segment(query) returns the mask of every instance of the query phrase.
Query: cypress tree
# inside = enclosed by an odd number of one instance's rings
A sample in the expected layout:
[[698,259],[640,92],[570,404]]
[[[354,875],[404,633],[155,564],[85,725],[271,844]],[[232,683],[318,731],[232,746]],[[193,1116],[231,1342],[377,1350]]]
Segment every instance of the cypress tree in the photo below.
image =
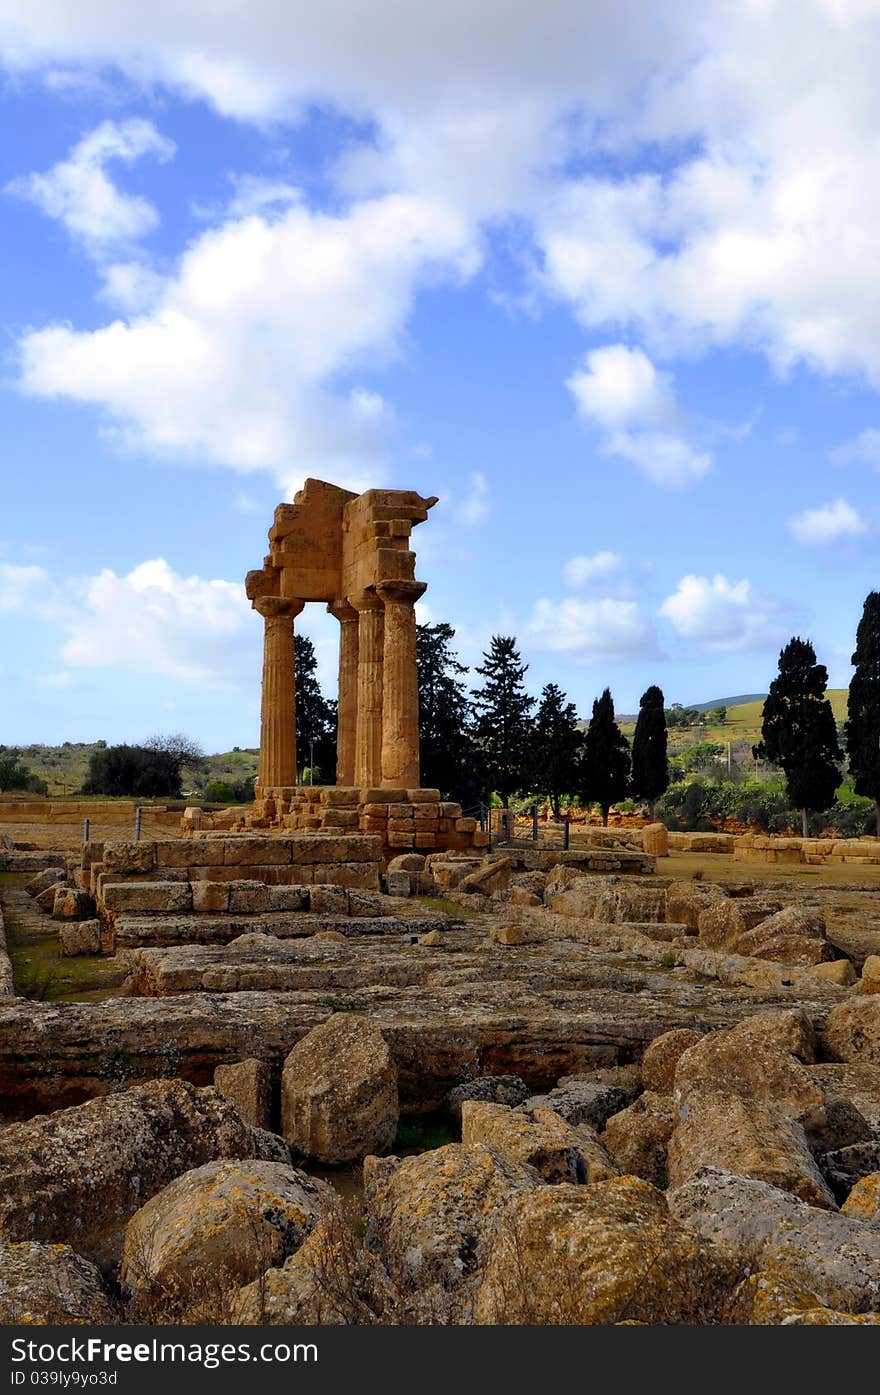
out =
[[534,725],[532,752],[532,783],[536,792],[549,798],[554,817],[559,818],[561,796],[574,790],[577,785],[579,755],[583,737],[577,725],[577,716],[574,704],[565,700],[565,695],[557,685],[550,683],[543,690]]
[[301,779],[305,767],[311,763],[313,753],[315,766],[319,768],[326,784],[331,782],[325,775],[335,769],[336,703],[324,698],[317,679],[317,662],[313,643],[306,635],[294,634],[294,664],[296,735],[298,778]]
[[635,796],[648,801],[652,819],[655,815],[656,802],[669,786],[669,769],[667,753],[667,731],[663,692],[657,685],[651,685],[640,698],[640,707],[632,744],[632,763],[631,790]]
[[473,733],[481,771],[488,791],[496,790],[505,806],[512,795],[526,783],[530,772],[531,712],[535,700],[525,692],[523,678],[528,666],[521,663],[513,636],[493,636],[489,650],[484,653],[484,664],[475,671],[486,680],[484,686],[473,694],[474,720]]
[[627,791],[630,769],[630,753],[628,744],[616,722],[613,702],[610,690],[606,688],[600,697],[594,701],[592,715],[584,741],[581,774],[581,789],[587,802],[599,804],[602,812],[603,824],[607,826],[610,807],[624,797]]
[[812,644],[794,636],[779,654],[778,677],[772,681],[763,711],[761,744],[753,748],[756,758],[765,758],[783,769],[791,802],[802,810],[802,835],[808,836],[808,811],[826,809],[832,802],[841,777],[837,764],[842,758],[831,704],[825,696],[828,678],[826,666],[818,663]]
[[850,684],[848,702],[848,719],[845,725],[845,737],[850,768],[856,793],[872,799],[875,804],[877,832],[880,836],[880,593],[874,591],[867,596],[857,631],[856,648],[851,661],[856,668]]
[[417,672],[418,676],[420,760],[422,785],[431,788],[439,788],[444,798],[456,798],[460,803],[473,804],[479,797],[480,791],[474,776],[469,729],[468,696],[462,677],[469,670],[460,663],[451,647],[455,632],[448,623],[417,625]]

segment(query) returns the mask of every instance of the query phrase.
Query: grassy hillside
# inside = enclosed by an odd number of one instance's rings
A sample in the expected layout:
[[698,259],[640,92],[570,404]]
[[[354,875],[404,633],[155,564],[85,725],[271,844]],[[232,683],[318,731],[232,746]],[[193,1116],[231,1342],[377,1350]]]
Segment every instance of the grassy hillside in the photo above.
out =
[[[697,710],[714,710],[723,705],[727,705],[727,717],[724,723],[700,724],[695,726],[669,729],[669,745],[671,750],[678,750],[703,742],[744,742],[755,745],[760,739],[763,704],[763,697],[745,702],[734,703],[729,700],[720,699],[710,705],[700,704]],[[832,689],[827,692],[836,721],[846,720],[848,689]],[[635,726],[635,719],[620,722],[622,729],[628,737],[632,736]]]
[[[98,749],[97,743],[65,743],[61,746],[34,745],[19,747],[22,763],[47,783],[50,796],[70,797],[80,792],[88,770],[90,756]],[[256,749],[235,749],[228,752],[212,754],[206,758],[204,774],[199,781],[199,789],[213,781],[239,782],[256,773],[259,753]],[[185,793],[189,789],[185,779],[184,785]]]

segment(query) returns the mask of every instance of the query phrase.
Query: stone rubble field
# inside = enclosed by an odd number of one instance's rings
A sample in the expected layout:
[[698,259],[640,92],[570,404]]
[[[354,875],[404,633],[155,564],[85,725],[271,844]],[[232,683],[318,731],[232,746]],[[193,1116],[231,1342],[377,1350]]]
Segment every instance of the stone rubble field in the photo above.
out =
[[750,879],[739,861],[724,879],[658,877],[654,853],[613,846],[400,855],[385,865],[381,841],[362,834],[219,835],[90,843],[75,857],[46,850],[5,854],[1,892],[10,944],[19,917],[57,937],[58,962],[112,962],[118,983],[97,1001],[47,1001],[18,995],[0,919],[0,1318],[3,1323],[652,1324],[877,1325],[880,1321],[880,930],[875,891],[864,886]]

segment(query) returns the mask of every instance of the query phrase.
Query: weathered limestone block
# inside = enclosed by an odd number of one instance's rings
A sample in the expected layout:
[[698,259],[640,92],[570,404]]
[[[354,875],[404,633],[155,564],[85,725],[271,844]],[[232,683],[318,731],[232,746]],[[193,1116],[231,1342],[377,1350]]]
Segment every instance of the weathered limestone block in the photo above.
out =
[[576,877],[566,889],[553,895],[553,873],[545,889],[545,900],[555,913],[612,924],[635,921],[654,922],[666,920],[666,898],[664,889],[630,883],[624,878],[581,875]]
[[426,859],[423,854],[409,853],[392,858],[388,864],[387,873],[399,872],[416,873],[425,870]]
[[392,1144],[397,1129],[399,1110],[396,1067],[382,1033],[372,1021],[357,1014],[336,1013],[304,1036],[285,1059],[282,1077],[282,1123],[284,1136],[292,1148],[306,1156],[328,1164],[356,1161],[371,1153],[383,1152]]
[[256,1058],[249,1058],[242,1061],[217,1067],[214,1073],[214,1085],[221,1095],[233,1105],[246,1123],[255,1128],[267,1130],[271,1128],[271,1079],[268,1064]]
[[788,907],[768,917],[737,938],[734,947],[737,953],[788,964],[813,965],[831,957],[834,951],[827,942],[824,917],[818,912],[798,907]]
[[690,1103],[703,1094],[735,1095],[746,1101],[766,1101],[800,1122],[822,1121],[825,1096],[816,1086],[803,1065],[790,1053],[756,1032],[743,1031],[744,1023],[736,1028],[708,1033],[681,1055],[675,1069],[674,1092],[678,1105]]
[[439,804],[441,797],[439,789],[429,788],[418,788],[407,790],[407,798],[410,803],[415,804]]
[[518,886],[510,889],[509,903],[514,906],[539,906],[542,904],[540,896],[524,887]]
[[269,902],[269,888],[262,882],[254,880],[233,880],[228,883],[229,893],[229,912],[235,914],[247,913],[252,914],[264,913],[268,908]]
[[813,1291],[821,1303],[835,1310],[857,1313],[880,1310],[880,1228],[837,1212],[816,1208],[769,1184],[711,1166],[691,1177],[686,1184],[666,1193],[670,1211],[688,1227],[730,1249],[752,1270],[784,1273],[790,1283]]
[[493,1223],[502,1206],[520,1193],[534,1190],[541,1184],[535,1169],[519,1164],[484,1145],[451,1145],[407,1158],[367,1158],[364,1167],[365,1198],[367,1218],[366,1248],[380,1255],[397,1283],[404,1289],[454,1291],[469,1287],[482,1268]]
[[269,1269],[262,1277],[241,1290],[231,1320],[237,1325],[325,1326],[376,1324],[382,1321],[393,1322],[396,1317],[396,1296],[380,1261],[366,1251],[340,1218],[335,1215],[328,1220],[320,1220],[298,1250],[284,1262],[283,1267]]
[[586,1124],[598,1130],[603,1128],[608,1118],[622,1109],[630,1102],[631,1092],[621,1085],[601,1082],[577,1076],[569,1076],[565,1081],[544,1094],[530,1096],[525,1107],[533,1109],[540,1108],[553,1110],[572,1126]]
[[212,1159],[224,1157],[252,1158],[261,1154],[254,1132],[213,1088],[198,1089],[180,1080],[154,1081],[0,1129],[0,1236],[6,1239],[64,1242],[75,1236],[78,1251],[102,1264],[118,1256],[122,1228],[137,1208],[179,1174]]
[[671,1187],[679,1187],[703,1167],[716,1167],[764,1182],[791,1193],[815,1206],[836,1209],[833,1195],[813,1160],[802,1126],[781,1108],[760,1097],[744,1098],[736,1093],[703,1093],[691,1095],[679,1108],[679,1119],[668,1148],[668,1176]]
[[584,1187],[567,1185],[539,1188],[511,1200],[494,1232],[475,1306],[475,1320],[481,1324],[611,1324],[625,1320],[667,1324],[720,1321],[729,1290],[743,1275],[742,1267],[728,1253],[670,1219],[663,1197],[649,1184],[635,1177],[619,1177]]
[[667,888],[666,897],[666,918],[669,922],[685,924],[692,933],[698,933],[700,913],[729,900],[724,891],[716,883],[692,880],[674,883]]
[[810,1075],[816,1085],[826,1095],[826,1113],[828,1098],[843,1097],[851,1101],[876,1134],[880,1134],[880,1070],[876,1064],[866,1063],[839,1063],[824,1062],[809,1068]]
[[464,1101],[479,1101],[514,1107],[525,1102],[530,1094],[528,1087],[520,1077],[511,1075],[481,1077],[468,1081],[454,1087],[446,1096],[446,1106],[452,1117],[461,1120],[462,1108]]
[[195,864],[205,867],[218,867],[224,865],[227,843],[227,838],[212,837],[208,838],[156,840],[155,846],[155,865],[157,869],[164,870],[170,868],[187,868]]
[[838,1061],[880,1065],[880,995],[856,995],[835,1006],[829,1015],[823,1035],[824,1045],[833,1059]]
[[348,901],[346,891],[342,886],[334,885],[314,885],[310,890],[310,908],[313,914],[344,916],[349,915]]
[[155,857],[155,843],[148,841],[106,840],[104,846],[104,850],[102,860],[107,870],[130,874],[151,871],[156,864]]
[[515,864],[512,858],[503,857],[486,862],[477,870],[466,875],[459,884],[461,891],[470,894],[476,894],[489,897],[498,894],[504,890],[515,871]]
[[809,1065],[816,1061],[817,1039],[811,1020],[802,1008],[774,1010],[758,1013],[746,1018],[731,1029],[728,1043],[757,1043],[775,1047],[796,1057],[803,1063]]
[[822,1155],[833,1153],[857,1143],[870,1142],[874,1137],[874,1131],[852,1101],[844,1097],[826,1095],[824,1111],[824,1121],[817,1125],[811,1125],[806,1131],[809,1145],[815,1157],[822,1159]]
[[69,1245],[28,1242],[10,1243],[0,1241],[0,1325],[110,1325],[118,1322],[119,1317],[96,1266],[73,1251]]
[[59,889],[59,883],[53,882],[48,888],[36,894],[34,901],[36,906],[45,914],[52,915],[56,896]]
[[461,1104],[462,1142],[466,1147],[482,1143],[516,1162],[534,1167],[543,1181],[550,1183],[568,1182],[585,1183],[591,1180],[588,1160],[582,1151],[575,1132],[560,1116],[549,1109],[512,1109],[505,1105],[469,1100]]
[[291,861],[294,866],[314,864],[357,863],[380,863],[382,859],[382,839],[374,835],[337,835],[318,833],[303,833],[290,837]]
[[880,1169],[880,1140],[872,1136],[870,1139],[856,1142],[826,1153],[820,1157],[819,1161],[822,1172],[839,1199],[845,1199],[858,1180]]
[[276,1161],[214,1161],[178,1176],[133,1215],[125,1230],[120,1280],[134,1295],[135,1312],[141,1299],[169,1298],[190,1322],[203,1317],[207,1281],[230,1288],[253,1282],[267,1267],[280,1264],[299,1248],[335,1195],[329,1185]]
[[101,923],[96,918],[62,925],[59,928],[59,952],[62,957],[93,955],[99,954],[101,949]]
[[701,945],[711,948],[728,948],[733,950],[742,936],[781,909],[779,902],[755,898],[725,898],[701,910],[698,919],[698,932]]
[[665,1184],[667,1173],[667,1146],[678,1121],[678,1110],[670,1095],[647,1090],[630,1105],[608,1119],[600,1139],[621,1172],[637,1175],[655,1184]]
[[25,889],[31,897],[35,897],[50,888],[54,888],[57,883],[62,883],[66,881],[67,875],[64,868],[50,868],[39,872],[27,882]]
[[671,1094],[674,1088],[675,1071],[679,1060],[684,1051],[698,1042],[702,1034],[690,1029],[683,1028],[666,1033],[654,1039],[645,1050],[641,1065],[641,1077],[645,1090],[662,1094]]
[[55,893],[52,910],[53,918],[60,920],[80,921],[94,916],[95,908],[94,902],[89,892],[78,888],[59,886]]
[[411,874],[404,870],[397,870],[393,871],[389,870],[386,874],[387,895],[398,897],[410,897],[412,889]]
[[857,983],[857,976],[852,962],[847,958],[828,960],[811,966],[812,971],[816,976],[842,987],[849,987]]
[[101,899],[108,912],[115,915],[124,912],[148,911],[155,913],[176,913],[192,910],[192,887],[188,882],[160,881],[132,882],[106,883],[101,889]]
[[732,1297],[728,1322],[738,1325],[784,1326],[805,1325],[880,1325],[880,1314],[860,1314],[846,1313],[823,1306],[814,1291],[793,1281],[785,1265],[771,1264],[767,1270],[750,1276],[739,1284]]
[[372,919],[382,915],[385,908],[380,896],[373,893],[356,888],[349,888],[346,895],[347,913],[351,917]]
[[320,801],[322,805],[334,807],[356,807],[361,801],[361,792],[358,788],[339,786],[321,786]]
[[194,881],[191,886],[193,912],[208,913],[217,913],[226,912],[229,908],[230,883],[213,881]]
[[880,955],[873,954],[866,957],[863,966],[859,986],[861,992],[867,994],[880,994]]
[[379,864],[363,862],[315,864],[309,869],[302,869],[303,873],[311,869],[313,874],[312,880],[315,885],[325,884],[369,891],[379,891]]
[[645,825],[642,831],[644,851],[655,856],[667,857],[669,849],[668,830],[662,822]]
[[880,1172],[875,1171],[861,1178],[856,1182],[842,1206],[841,1211],[843,1215],[880,1227]]

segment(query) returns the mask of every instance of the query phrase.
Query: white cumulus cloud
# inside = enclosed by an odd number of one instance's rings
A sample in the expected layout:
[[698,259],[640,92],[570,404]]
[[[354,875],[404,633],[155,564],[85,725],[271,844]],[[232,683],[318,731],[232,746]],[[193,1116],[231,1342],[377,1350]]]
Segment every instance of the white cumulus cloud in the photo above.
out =
[[711,654],[773,647],[780,639],[780,605],[772,599],[757,595],[748,579],[732,581],[718,572],[712,577],[690,574],[681,579],[676,590],[663,601],[659,612],[672,626],[679,636]]
[[830,451],[830,459],[835,465],[864,464],[880,471],[880,428],[866,428],[851,440]]
[[586,354],[583,367],[574,372],[565,383],[575,400],[579,414],[602,432],[602,449],[606,453],[620,456],[636,466],[652,483],[673,488],[680,488],[700,478],[712,467],[711,454],[694,450],[685,437],[670,375],[658,371],[643,350],[618,343],[593,350]]
[[624,564],[624,560],[620,555],[610,551],[601,551],[592,555],[576,555],[566,562],[563,569],[564,580],[569,587],[576,588],[595,582],[606,580],[620,571]]
[[337,376],[367,368],[397,352],[417,286],[435,276],[462,278],[476,270],[479,254],[467,226],[446,208],[404,195],[362,202],[339,215],[320,214],[296,205],[278,213],[232,218],[193,241],[174,274],[163,281],[149,310],[82,332],[59,323],[27,334],[20,343],[20,387],[35,396],[59,396],[98,405],[123,437],[139,447],[198,458],[242,470],[269,469],[289,489],[311,473],[361,485],[381,480],[394,414],[375,391],[336,387]]
[[146,198],[119,190],[109,176],[106,167],[112,160],[129,164],[146,155],[152,155],[163,161],[171,158],[175,149],[174,143],[161,135],[150,121],[135,118],[119,123],[107,120],[87,134],[74,146],[69,155],[46,171],[17,177],[6,186],[7,191],[32,202],[50,217],[62,223],[70,234],[98,253],[115,243],[133,242],[153,230],[158,222],[158,212]]
[[856,510],[842,497],[825,505],[805,510],[790,517],[787,521],[788,528],[797,541],[808,546],[827,546],[844,538],[864,535],[868,530],[868,525]]
[[564,654],[579,662],[607,661],[620,662],[655,656],[659,653],[656,637],[650,621],[634,601],[608,598],[585,600],[569,597],[560,601],[538,598],[526,627],[526,635],[536,648]]

